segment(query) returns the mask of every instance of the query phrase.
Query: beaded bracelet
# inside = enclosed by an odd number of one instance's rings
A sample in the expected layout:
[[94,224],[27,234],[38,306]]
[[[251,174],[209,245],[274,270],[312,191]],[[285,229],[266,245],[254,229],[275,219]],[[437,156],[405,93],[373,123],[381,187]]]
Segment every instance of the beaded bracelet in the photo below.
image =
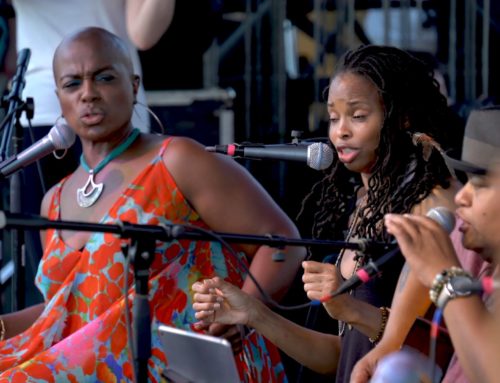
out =
[[471,275],[460,267],[452,266],[451,268],[443,270],[442,272],[436,275],[432,283],[429,293],[430,300],[435,304],[436,304],[440,295],[442,290],[446,283],[448,283],[451,278],[457,276],[469,276]]
[[380,307],[381,317],[381,323],[380,328],[377,334],[374,338],[369,337],[369,341],[374,344],[379,342],[382,337],[385,330],[389,315],[389,309],[386,307]]
[[3,341],[5,338],[6,330],[4,321],[1,317],[0,320],[0,341]]

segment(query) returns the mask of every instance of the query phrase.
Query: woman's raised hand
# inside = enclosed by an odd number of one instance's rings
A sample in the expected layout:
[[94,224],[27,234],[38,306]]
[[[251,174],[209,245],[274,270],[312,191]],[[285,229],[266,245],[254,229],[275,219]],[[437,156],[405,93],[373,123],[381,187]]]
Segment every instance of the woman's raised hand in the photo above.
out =
[[340,274],[336,266],[328,263],[324,263],[313,261],[304,261],[302,264],[304,271],[302,279],[304,285],[304,289],[309,299],[314,300],[323,300],[323,305],[331,317],[335,319],[342,319],[345,309],[342,303],[349,298],[344,294],[331,299],[325,300],[330,294],[338,289],[342,281]]

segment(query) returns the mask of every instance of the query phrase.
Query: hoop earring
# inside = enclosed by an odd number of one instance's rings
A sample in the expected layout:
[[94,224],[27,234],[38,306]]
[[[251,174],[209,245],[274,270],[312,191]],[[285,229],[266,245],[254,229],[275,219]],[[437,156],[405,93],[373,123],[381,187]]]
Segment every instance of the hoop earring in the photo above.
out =
[[58,160],[62,160],[66,155],[68,151],[68,149],[64,149],[62,154],[60,155],[56,154],[57,150],[54,150],[53,152],[53,156]]
[[146,110],[153,118],[159,126],[161,130],[161,134],[164,135],[166,134],[166,130],[163,124],[157,115],[145,104],[136,100],[135,99],[134,105],[139,105],[146,109]]
[[[54,157],[58,160],[62,160],[66,155],[68,151],[67,147],[66,149],[64,149],[61,155],[59,155],[57,154],[57,150],[54,150],[52,153]],[[60,124],[67,124],[66,121],[62,115],[61,115],[56,119],[55,124],[56,126]]]

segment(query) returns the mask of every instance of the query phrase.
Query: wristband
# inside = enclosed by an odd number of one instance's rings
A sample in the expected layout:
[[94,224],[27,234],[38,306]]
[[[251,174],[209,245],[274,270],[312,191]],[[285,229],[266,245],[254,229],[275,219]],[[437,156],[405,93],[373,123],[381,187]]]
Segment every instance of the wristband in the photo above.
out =
[[389,309],[386,307],[380,307],[381,317],[381,324],[379,330],[377,334],[374,338],[369,337],[369,341],[374,344],[378,343],[382,337],[385,330],[389,315]]

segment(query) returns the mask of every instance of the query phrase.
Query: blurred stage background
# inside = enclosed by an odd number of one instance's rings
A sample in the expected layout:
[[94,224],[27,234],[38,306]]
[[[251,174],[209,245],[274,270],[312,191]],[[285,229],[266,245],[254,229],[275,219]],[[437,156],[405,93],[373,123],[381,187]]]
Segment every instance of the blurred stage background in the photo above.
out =
[[[446,87],[450,104],[464,119],[470,109],[498,98],[499,87],[498,72],[490,69],[498,67],[499,59],[493,48],[498,45],[500,30],[499,3],[491,0],[336,0],[304,0],[300,1],[268,0],[192,0],[177,1],[173,24],[156,46],[141,53],[145,84],[150,104],[165,125],[168,134],[191,136],[206,145],[248,141],[268,144],[290,142],[292,130],[302,131],[305,138],[327,136],[327,120],[324,93],[338,57],[349,48],[368,43],[392,45],[409,50],[429,63]],[[294,181],[302,177],[317,178],[317,174],[310,175],[305,165],[260,163],[246,161],[245,165],[262,181],[283,207],[293,215],[297,209],[296,192],[287,185],[287,168],[292,167]],[[299,184],[308,190],[310,184],[302,180]]]
[[[492,0],[293,0],[232,0],[182,0],[178,2],[172,26],[154,48],[141,53],[145,84],[151,106],[165,125],[168,134],[188,135],[207,145],[249,142],[271,144],[290,142],[292,130],[302,131],[302,138],[326,137],[328,118],[325,105],[325,91],[337,60],[348,48],[370,43],[396,46],[410,51],[428,63],[446,90],[450,104],[464,121],[471,108],[499,101],[500,82],[498,77],[499,57],[495,50],[499,43],[500,29],[500,3]],[[301,163],[239,160],[259,180],[291,218],[295,220],[303,197],[322,174]],[[297,364],[283,355],[290,382],[326,382],[332,380],[305,370],[301,372]],[[284,303],[295,304],[305,302],[300,272]],[[320,313],[316,320],[318,329],[336,333],[336,323]],[[300,324],[306,324],[307,310],[299,312],[282,312],[286,316]],[[310,237],[310,227],[300,227],[303,237]],[[456,141],[461,143],[462,131],[456,131]]]
[[[302,131],[302,138],[327,137],[327,118],[324,93],[337,60],[347,49],[368,43],[392,45],[409,50],[428,62],[447,89],[449,103],[464,120],[471,109],[489,103],[498,103],[500,60],[495,48],[499,46],[500,26],[500,2],[490,0],[337,0],[178,0],[172,25],[156,46],[141,53],[145,86],[150,106],[165,126],[167,134],[189,136],[206,145],[248,142],[271,144],[291,142],[291,131]],[[322,174],[300,163],[238,160],[258,179],[294,221],[302,199]],[[284,356],[287,373],[291,382],[300,381],[332,381],[305,371],[299,374],[299,366]],[[288,304],[305,302],[299,274],[284,303]],[[26,277],[26,304],[32,304],[40,299],[32,287],[33,271],[28,270]],[[3,312],[9,312],[10,285],[6,274],[1,276]],[[282,313],[299,324],[305,324],[307,311]],[[318,316],[319,329],[336,332],[336,323]],[[310,237],[309,227],[300,227],[303,237]],[[159,125],[152,120],[153,129],[159,132]],[[461,140],[461,132],[457,132],[457,140]]]

